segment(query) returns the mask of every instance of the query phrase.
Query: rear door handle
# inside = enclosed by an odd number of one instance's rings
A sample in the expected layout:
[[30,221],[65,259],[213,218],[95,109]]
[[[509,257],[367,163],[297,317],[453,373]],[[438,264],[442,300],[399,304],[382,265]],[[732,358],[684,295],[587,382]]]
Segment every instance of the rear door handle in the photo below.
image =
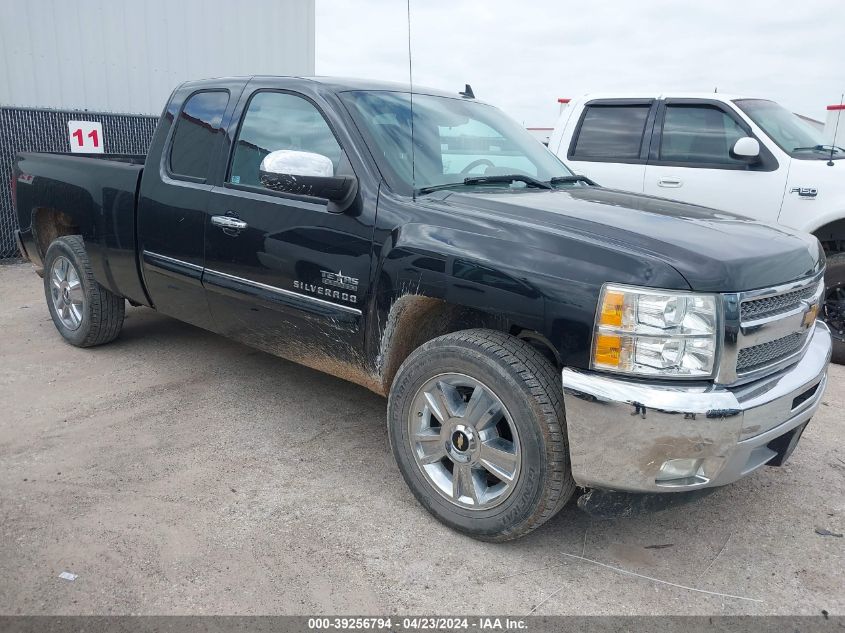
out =
[[682,181],[678,179],[674,178],[660,178],[657,183],[659,187],[673,188],[677,188],[682,186]]
[[229,232],[238,232],[247,228],[248,228],[248,223],[231,216],[221,215],[211,217],[211,222],[213,225],[223,229],[228,234],[232,234]]

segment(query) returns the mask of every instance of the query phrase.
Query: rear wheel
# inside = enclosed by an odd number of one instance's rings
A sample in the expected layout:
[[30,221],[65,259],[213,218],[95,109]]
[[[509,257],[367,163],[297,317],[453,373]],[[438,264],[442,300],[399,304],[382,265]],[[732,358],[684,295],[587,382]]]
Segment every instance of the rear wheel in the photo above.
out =
[[494,541],[510,540],[528,533],[556,514],[575,490],[569,467],[560,377],[548,360],[528,343],[492,330],[469,330],[438,337],[415,350],[401,366],[394,381],[388,402],[388,428],[394,455],[405,480],[421,504],[444,524],[476,538]]
[[85,347],[103,344],[114,340],[121,330],[125,312],[125,301],[102,286],[95,280],[82,238],[78,236],[65,236],[57,239],[50,245],[45,256],[44,289],[49,311],[56,328],[67,341],[76,346]]
[[833,341],[833,348],[832,361],[841,364],[845,364],[845,253],[836,253],[828,256],[825,278],[825,294],[823,310],[825,320],[831,330]]

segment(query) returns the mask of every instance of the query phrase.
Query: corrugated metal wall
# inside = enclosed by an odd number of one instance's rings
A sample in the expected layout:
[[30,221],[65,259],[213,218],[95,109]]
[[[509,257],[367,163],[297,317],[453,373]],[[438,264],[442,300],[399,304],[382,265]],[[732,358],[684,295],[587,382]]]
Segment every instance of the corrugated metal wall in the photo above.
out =
[[[14,256],[17,252],[13,237],[17,224],[12,205],[8,178],[15,151],[69,151],[67,120],[102,120],[106,152],[145,153],[156,118],[122,115],[159,115],[173,89],[185,80],[222,76],[262,74],[291,75],[314,75],[315,56],[315,0],[14,0],[2,0],[0,11],[0,191],[0,259]],[[93,113],[121,113],[114,116]]]
[[218,76],[264,74],[289,75],[314,75],[315,0],[14,0],[3,2],[0,31],[0,105],[63,109],[84,109],[107,112],[160,114],[169,94],[181,81]]

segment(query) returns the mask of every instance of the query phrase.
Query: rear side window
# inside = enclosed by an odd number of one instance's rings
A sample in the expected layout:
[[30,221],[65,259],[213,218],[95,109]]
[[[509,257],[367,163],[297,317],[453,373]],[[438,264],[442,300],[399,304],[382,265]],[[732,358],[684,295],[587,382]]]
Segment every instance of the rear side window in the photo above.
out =
[[747,135],[737,122],[725,112],[715,106],[697,105],[669,105],[666,110],[661,140],[660,161],[745,165],[743,161],[731,158],[730,152],[737,140]]
[[588,106],[582,120],[574,148],[570,157],[576,159],[632,159],[639,158],[647,119],[651,105],[604,105]]
[[170,154],[170,172],[179,176],[185,176],[204,180],[207,176],[209,165],[217,134],[220,129],[222,118],[228,103],[229,95],[228,91],[207,91],[194,94],[186,101],[178,118],[172,140]]
[[313,104],[304,98],[287,93],[273,92],[258,92],[251,100],[244,116],[235,147],[230,170],[229,182],[243,185],[260,186],[259,167],[264,157],[271,152],[279,150],[296,150],[319,154],[330,158],[336,173],[342,156],[342,150],[326,121]]

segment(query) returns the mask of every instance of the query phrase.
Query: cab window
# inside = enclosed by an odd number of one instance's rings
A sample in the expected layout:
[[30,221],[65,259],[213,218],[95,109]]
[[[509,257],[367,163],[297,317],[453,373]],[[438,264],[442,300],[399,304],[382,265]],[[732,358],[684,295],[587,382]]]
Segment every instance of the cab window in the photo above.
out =
[[733,118],[717,107],[704,105],[668,105],[666,109],[661,140],[659,157],[661,161],[734,165],[746,165],[743,161],[731,157],[730,152],[737,140],[745,136],[745,132]]
[[203,180],[207,177],[210,162],[221,123],[229,98],[229,91],[204,91],[192,95],[185,103],[178,117],[172,139],[169,160],[169,170],[173,175]]
[[234,150],[228,179],[229,183],[261,187],[259,168],[264,157],[271,152],[279,150],[296,150],[320,154],[331,159],[336,173],[341,160],[342,151],[326,121],[313,104],[304,98],[289,93],[271,92],[259,92],[253,96],[244,115]]
[[651,104],[639,104],[637,105],[593,105],[586,108],[570,158],[576,160],[603,160],[636,159],[640,157],[645,128]]

